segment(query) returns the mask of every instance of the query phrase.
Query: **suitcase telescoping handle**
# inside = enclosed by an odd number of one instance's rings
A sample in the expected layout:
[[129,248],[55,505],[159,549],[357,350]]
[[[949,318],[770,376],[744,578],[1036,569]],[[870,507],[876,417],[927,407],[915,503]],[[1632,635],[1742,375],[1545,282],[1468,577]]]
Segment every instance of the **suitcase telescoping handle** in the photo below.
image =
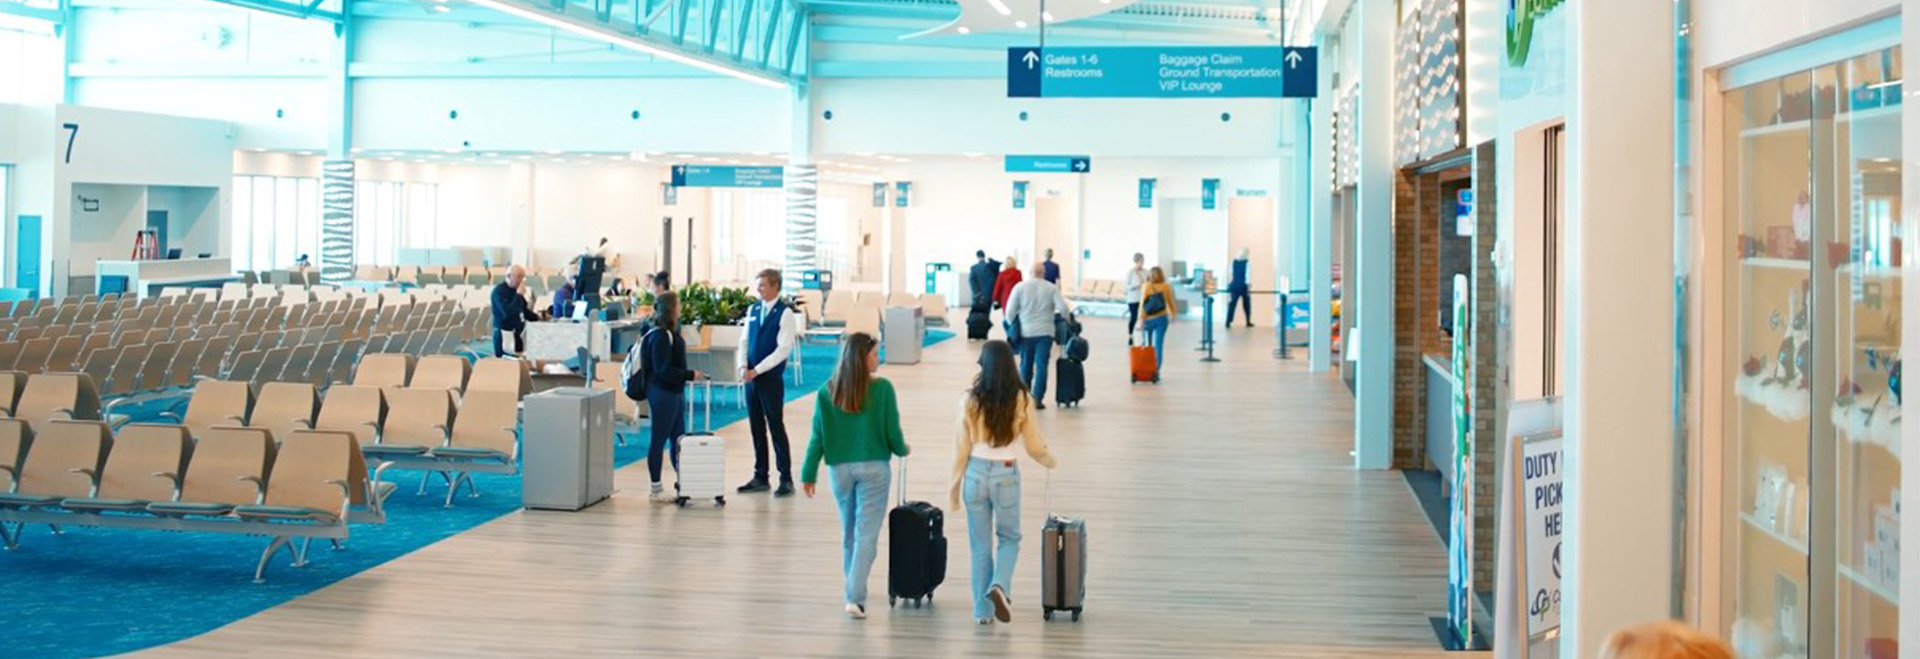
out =
[[[712,433],[711,413],[712,403],[712,384],[710,380],[694,382],[696,386],[705,388],[706,398],[704,409],[704,429],[698,432]],[[696,397],[690,393],[686,396],[689,424],[693,415]]]
[[905,455],[900,458],[900,469],[899,482],[897,488],[899,505],[904,506],[907,502],[905,492],[907,465],[908,459]]

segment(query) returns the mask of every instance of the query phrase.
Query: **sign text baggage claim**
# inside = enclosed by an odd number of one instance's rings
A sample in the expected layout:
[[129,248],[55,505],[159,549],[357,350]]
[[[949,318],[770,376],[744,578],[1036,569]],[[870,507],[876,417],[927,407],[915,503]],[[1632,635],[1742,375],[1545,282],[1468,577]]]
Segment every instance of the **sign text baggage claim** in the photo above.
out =
[[1245,68],[1246,58],[1238,54],[1218,53],[1207,55],[1188,55],[1172,53],[1163,53],[1158,56],[1160,87],[1164,90],[1176,90],[1206,92],[1219,92],[1224,86],[1221,79],[1281,79],[1285,73],[1279,67],[1259,67]]

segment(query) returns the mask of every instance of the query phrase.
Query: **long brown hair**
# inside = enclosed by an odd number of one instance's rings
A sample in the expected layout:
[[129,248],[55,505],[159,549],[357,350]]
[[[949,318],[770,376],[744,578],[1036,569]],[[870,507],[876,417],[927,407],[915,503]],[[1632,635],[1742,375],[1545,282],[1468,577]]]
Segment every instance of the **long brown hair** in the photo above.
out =
[[669,291],[661,293],[655,297],[652,318],[655,326],[670,332],[677,332],[679,328],[679,305],[676,293]]
[[866,355],[877,347],[876,337],[864,332],[852,332],[845,337],[837,367],[828,384],[830,396],[835,406],[848,413],[857,414],[863,409],[872,376],[867,364]]
[[980,369],[969,392],[969,409],[981,418],[987,435],[987,443],[994,447],[1005,447],[1016,439],[1016,422],[1023,399],[1027,394],[1027,389],[1018,372],[1013,351],[1005,340],[993,340],[983,345],[979,362]]

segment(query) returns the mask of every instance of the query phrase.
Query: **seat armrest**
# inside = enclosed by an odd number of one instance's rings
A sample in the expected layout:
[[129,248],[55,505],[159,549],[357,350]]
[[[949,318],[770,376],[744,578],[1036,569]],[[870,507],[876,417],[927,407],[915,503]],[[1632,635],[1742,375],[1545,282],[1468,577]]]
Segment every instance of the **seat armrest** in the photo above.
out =
[[313,423],[309,420],[297,418],[293,418],[288,420],[306,430],[313,430]]
[[442,446],[450,446],[451,442],[451,433],[449,427],[444,424],[433,424],[432,428],[439,430],[443,436],[443,441]]
[[168,480],[172,483],[174,492],[173,499],[177,500],[182,488],[182,482],[180,476],[173,472],[152,472],[151,476],[159,478],[164,478]]
[[235,480],[249,482],[254,484],[258,493],[256,500],[256,504],[263,503],[266,490],[266,483],[261,477],[248,475],[239,477]]
[[[65,420],[73,420],[74,408],[59,408],[54,410],[49,414],[54,415],[64,415]],[[49,416],[51,420],[54,416]]]

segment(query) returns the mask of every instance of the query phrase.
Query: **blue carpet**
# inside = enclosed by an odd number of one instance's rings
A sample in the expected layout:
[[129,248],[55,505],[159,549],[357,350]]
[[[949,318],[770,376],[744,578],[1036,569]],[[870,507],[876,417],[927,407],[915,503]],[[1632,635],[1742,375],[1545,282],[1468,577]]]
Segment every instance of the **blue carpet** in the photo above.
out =
[[[69,526],[64,535],[53,536],[45,526],[27,528],[18,551],[0,553],[0,575],[4,575],[8,593],[0,598],[0,621],[5,621],[6,640],[0,643],[0,657],[52,659],[120,654],[196,636],[286,602],[519,509],[519,476],[475,475],[481,498],[459,498],[452,510],[441,507],[445,490],[437,481],[426,496],[415,496],[419,472],[387,472],[401,487],[387,502],[388,521],[383,525],[355,525],[347,549],[334,551],[315,541],[307,568],[292,568],[285,553],[275,559],[264,584],[251,584],[251,575],[266,538]],[[837,360],[837,345],[803,343],[804,365],[800,385],[788,387],[787,396],[791,401],[813,393],[824,384]],[[747,414],[734,397],[720,395],[713,409],[713,422],[719,428],[743,420]],[[115,409],[140,421],[154,421],[170,402],[158,401]],[[616,448],[616,463],[622,467],[645,459],[645,444],[630,437],[628,446]],[[954,337],[952,332],[929,329],[926,346]],[[804,428],[794,441],[805,443]]]

